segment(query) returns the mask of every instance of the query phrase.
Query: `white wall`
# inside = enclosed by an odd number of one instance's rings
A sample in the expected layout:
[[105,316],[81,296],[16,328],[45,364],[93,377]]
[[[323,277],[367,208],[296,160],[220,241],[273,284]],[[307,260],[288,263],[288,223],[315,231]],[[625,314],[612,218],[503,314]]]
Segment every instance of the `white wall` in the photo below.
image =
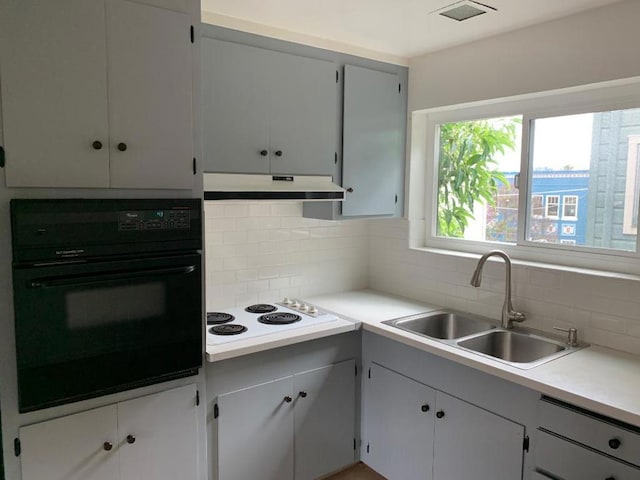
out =
[[[413,59],[410,63],[409,82],[409,113],[428,108],[537,92],[640,75],[640,64],[637,53],[637,21],[640,17],[640,1],[628,1]],[[423,115],[413,117],[412,150],[410,164],[408,220],[380,220],[371,222],[370,287],[442,305],[480,313],[499,319],[504,293],[504,266],[493,262],[485,268],[485,278],[479,290],[468,285],[478,256],[457,257],[408,249],[408,243],[421,245],[424,228],[425,123]],[[530,266],[514,266],[514,305],[528,314],[527,325],[549,331],[555,326],[576,326],[587,341],[640,355],[640,282]]]
[[302,202],[230,201],[211,201],[205,203],[206,233],[207,311],[234,306],[246,306],[253,303],[278,301],[284,297],[302,298],[319,294],[366,288],[368,284],[368,263],[369,257],[368,224],[365,220],[343,221],[330,221],[302,218]]

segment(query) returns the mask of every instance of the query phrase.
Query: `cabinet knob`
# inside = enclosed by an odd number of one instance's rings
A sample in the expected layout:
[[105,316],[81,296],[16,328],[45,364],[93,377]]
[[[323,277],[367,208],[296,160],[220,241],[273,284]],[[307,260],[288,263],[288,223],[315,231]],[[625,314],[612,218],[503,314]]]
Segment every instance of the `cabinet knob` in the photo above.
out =
[[101,144],[103,143],[97,140],[92,143],[93,150],[101,150],[103,145]]
[[106,451],[111,451],[113,447],[113,444],[111,442],[105,441],[103,444],[103,449]]
[[259,154],[264,157],[268,155],[268,151],[263,149],[263,150],[260,151]]
[[305,391],[300,391],[299,394],[300,397],[305,398],[307,397],[307,392]]
[[130,444],[134,444],[136,440],[136,437],[133,435],[128,435],[126,438],[127,443]]
[[609,447],[613,449],[617,449],[621,446],[621,442],[619,439],[615,438],[611,439],[610,439],[608,443]]
[[443,411],[439,411],[436,413],[436,417],[440,419],[444,417],[445,416],[445,412]]
[[350,187],[345,190],[349,193],[353,193],[354,189],[351,187]]
[[118,143],[117,148],[119,151],[123,152],[127,150],[127,146],[126,143],[120,142],[122,143]]
[[285,395],[284,400],[287,403],[291,403],[292,401],[292,397],[290,396],[286,396]]
[[282,150],[277,150],[276,152],[275,150],[275,154],[277,157],[281,157],[283,154]]
[[430,406],[427,404],[425,404],[421,406],[421,411],[424,412],[428,412],[430,410]]

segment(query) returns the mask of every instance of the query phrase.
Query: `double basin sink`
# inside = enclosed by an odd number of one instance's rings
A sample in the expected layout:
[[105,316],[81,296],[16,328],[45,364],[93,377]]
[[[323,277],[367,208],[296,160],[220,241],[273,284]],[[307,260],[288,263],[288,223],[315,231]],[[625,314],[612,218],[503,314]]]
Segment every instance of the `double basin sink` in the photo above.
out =
[[388,325],[487,357],[496,360],[506,363],[517,368],[528,369],[568,354],[586,346],[586,344],[571,346],[562,341],[542,336],[526,329],[521,328],[513,329],[501,329],[487,319],[453,311],[441,310],[383,322]]

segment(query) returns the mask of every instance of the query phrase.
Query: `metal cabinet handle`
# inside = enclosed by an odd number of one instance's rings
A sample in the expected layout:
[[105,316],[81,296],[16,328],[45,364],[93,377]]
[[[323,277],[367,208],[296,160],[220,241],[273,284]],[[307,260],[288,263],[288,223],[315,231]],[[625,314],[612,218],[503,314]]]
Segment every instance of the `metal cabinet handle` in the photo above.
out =
[[430,406],[427,404],[425,404],[421,406],[421,411],[424,412],[428,412],[430,410]]
[[610,439],[608,443],[609,447],[613,449],[617,449],[621,446],[621,442],[619,439],[615,438],[611,439]]
[[92,148],[96,150],[101,150],[103,145],[102,146],[102,142],[95,140],[92,144]]
[[284,400],[287,403],[291,403],[292,401],[292,397],[290,396],[286,396],[285,395]]
[[258,153],[263,157],[268,155],[268,151],[263,149]]
[[299,395],[302,398],[306,398],[307,396],[307,392],[305,391],[301,391],[300,390]]
[[617,480],[614,478],[616,477],[610,476],[605,479],[606,480]]
[[277,157],[281,157],[283,154],[282,150],[277,150],[276,152],[275,150],[275,154]]
[[445,416],[445,412],[443,411],[439,411],[436,413],[436,417],[440,419],[444,417]]
[[123,152],[127,150],[127,144],[122,142],[120,143],[118,143],[117,148],[119,151]]
[[127,443],[130,444],[134,444],[136,440],[136,438],[135,436],[130,434],[126,438]]
[[111,451],[113,447],[113,444],[111,442],[105,441],[103,444],[103,449],[106,451]]

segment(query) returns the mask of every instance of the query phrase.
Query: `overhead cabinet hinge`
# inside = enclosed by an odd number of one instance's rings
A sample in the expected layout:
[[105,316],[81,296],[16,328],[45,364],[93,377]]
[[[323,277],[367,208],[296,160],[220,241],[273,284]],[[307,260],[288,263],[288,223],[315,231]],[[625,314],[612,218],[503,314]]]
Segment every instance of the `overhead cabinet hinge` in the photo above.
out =
[[193,25],[191,25],[190,28],[190,40],[192,44],[195,43],[195,30]]
[[18,457],[21,455],[21,443],[19,438],[15,438],[14,441],[14,454],[17,458]]
[[217,403],[215,404],[214,405],[214,412],[213,410],[214,419],[217,419],[219,416],[219,408]]

